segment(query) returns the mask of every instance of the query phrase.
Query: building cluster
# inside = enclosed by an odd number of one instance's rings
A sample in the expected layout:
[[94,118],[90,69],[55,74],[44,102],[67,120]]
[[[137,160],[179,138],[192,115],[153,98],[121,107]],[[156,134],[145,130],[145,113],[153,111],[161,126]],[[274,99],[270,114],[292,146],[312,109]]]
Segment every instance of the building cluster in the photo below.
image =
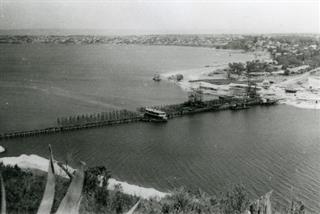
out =
[[159,45],[193,46],[206,47],[211,47],[227,49],[242,49],[248,51],[267,50],[271,53],[276,56],[292,54],[301,55],[307,51],[319,51],[320,47],[319,35],[258,35],[254,36],[250,35],[235,35],[229,34],[211,35],[196,35],[188,34],[180,35],[176,35],[144,35],[138,36],[134,35],[128,36],[104,36],[82,35],[12,35],[0,35],[0,43],[51,43],[90,44],[101,43],[124,44],[136,44]]
[[239,36],[226,36],[218,35],[220,36],[204,35],[162,35],[126,36],[102,36],[80,35],[59,36],[49,35],[32,36],[27,35],[21,36],[18,35],[14,36],[0,35],[0,43],[9,43],[13,44],[26,43],[43,43],[80,44],[94,44],[98,43],[115,44],[133,44],[156,45],[165,45],[188,46],[211,47],[221,46],[219,45],[225,45],[234,38]]

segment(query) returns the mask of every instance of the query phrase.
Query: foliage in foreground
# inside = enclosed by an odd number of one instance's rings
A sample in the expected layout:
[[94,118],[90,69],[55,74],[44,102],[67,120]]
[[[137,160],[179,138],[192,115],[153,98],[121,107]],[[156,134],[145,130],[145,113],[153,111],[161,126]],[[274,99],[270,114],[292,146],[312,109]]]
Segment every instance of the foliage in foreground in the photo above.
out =
[[191,192],[182,187],[172,192],[172,194],[167,196],[160,201],[154,200],[144,200],[141,205],[137,213],[141,213],[166,214],[171,213],[175,214],[186,213],[194,214],[203,213],[219,213],[219,205],[216,197],[208,195],[208,194],[199,190],[198,192]]
[[[7,213],[37,213],[45,188],[47,177],[47,173],[38,172],[36,173],[23,170],[16,166],[5,166],[0,162],[0,169],[4,182],[6,191]],[[138,200],[138,198],[130,195],[123,194],[120,187],[113,191],[108,191],[106,187],[107,185],[107,179],[111,177],[105,167],[96,167],[94,168],[90,168],[85,171],[85,179],[82,194],[82,198],[80,208],[80,213],[122,213],[130,209]],[[56,180],[54,201],[52,211],[54,213],[56,212],[63,198],[66,193],[71,181],[68,179],[56,176]],[[97,173],[106,177],[101,180],[96,177]]]
[[[196,192],[189,191],[184,188],[180,188],[174,191],[169,195],[159,201],[154,199],[146,200],[142,200],[135,213],[140,214],[144,213],[157,214],[180,214],[184,213],[189,214],[209,213],[218,214],[241,214],[246,212],[249,208],[251,202],[245,187],[238,184],[237,186],[218,197],[210,195],[200,190]],[[117,186],[114,191],[107,190],[108,180],[110,177],[110,172],[104,167],[94,167],[86,170],[85,173],[84,185],[82,191],[82,199],[80,207],[80,213],[96,213],[121,214],[129,210],[139,199],[133,196],[127,195],[122,192],[121,186]],[[45,173],[36,173],[28,171],[24,171],[17,167],[5,166],[0,163],[0,168],[4,181],[7,194],[6,197],[8,213],[36,213],[41,201],[43,195],[47,174]],[[70,184],[70,180],[56,176],[55,197],[52,212],[56,212],[57,209]],[[285,214],[305,214],[305,206],[300,202],[293,202],[290,207],[278,213]]]

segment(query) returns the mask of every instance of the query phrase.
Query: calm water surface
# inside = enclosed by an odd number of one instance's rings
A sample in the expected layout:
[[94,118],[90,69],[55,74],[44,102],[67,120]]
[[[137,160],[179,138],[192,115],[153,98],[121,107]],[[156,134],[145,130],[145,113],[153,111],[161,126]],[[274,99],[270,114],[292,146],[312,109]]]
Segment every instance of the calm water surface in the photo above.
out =
[[[257,197],[274,188],[274,200],[284,205],[294,196],[305,202],[311,211],[320,213],[320,112],[279,105],[269,108],[256,107],[248,110],[235,112],[227,111],[202,114],[174,119],[165,124],[136,123],[54,135],[10,140],[1,142],[9,151],[4,155],[35,154],[47,156],[47,144],[52,144],[57,159],[64,160],[69,158],[86,161],[88,165],[105,165],[111,169],[114,177],[135,184],[157,188],[164,191],[183,185],[193,188],[200,188],[210,193],[218,193],[237,183],[242,183],[247,186],[252,197]],[[26,129],[53,125],[57,116],[103,111],[113,108],[123,108],[134,109],[138,106],[181,102],[185,100],[186,94],[171,83],[163,81],[158,84],[150,80],[155,72],[164,72],[175,70],[194,68],[217,63],[253,59],[252,55],[235,53],[229,56],[229,52],[203,48],[128,46],[107,46],[18,45],[14,46],[2,45],[0,49],[0,127],[1,131]]]
[[140,106],[170,103],[178,103],[186,100],[186,94],[173,84],[163,81],[155,84],[151,79],[156,72],[162,73],[174,70],[179,70],[202,67],[206,65],[212,65],[236,61],[241,61],[253,59],[253,55],[238,52],[222,51],[206,48],[147,46],[84,45],[53,45],[35,44],[33,45],[0,45],[0,131],[17,130],[35,128],[52,125],[56,122],[56,118],[60,116],[69,116],[75,114],[106,111],[112,108],[125,108],[133,110]]

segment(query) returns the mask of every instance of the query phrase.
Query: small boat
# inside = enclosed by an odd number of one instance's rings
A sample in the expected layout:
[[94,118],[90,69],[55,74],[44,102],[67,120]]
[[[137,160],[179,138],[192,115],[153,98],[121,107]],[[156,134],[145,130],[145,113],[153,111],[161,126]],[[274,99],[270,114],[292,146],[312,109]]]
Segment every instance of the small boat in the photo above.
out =
[[230,106],[231,111],[232,110],[237,110],[248,109],[251,108],[244,103],[241,104],[237,103]]
[[285,91],[287,93],[295,93],[299,90],[292,88],[286,88]]
[[145,118],[151,120],[149,121],[166,122],[168,119],[167,114],[165,112],[151,108],[145,108],[144,118],[145,116]]
[[155,74],[153,78],[154,81],[160,81],[161,79],[159,74]]

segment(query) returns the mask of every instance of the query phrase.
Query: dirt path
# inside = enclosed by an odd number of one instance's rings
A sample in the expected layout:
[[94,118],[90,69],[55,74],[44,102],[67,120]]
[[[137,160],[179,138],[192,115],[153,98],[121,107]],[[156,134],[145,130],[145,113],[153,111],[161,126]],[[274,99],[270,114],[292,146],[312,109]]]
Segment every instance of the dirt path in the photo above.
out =
[[285,87],[289,85],[297,83],[297,82],[305,79],[309,77],[312,72],[319,71],[320,69],[320,67],[318,67],[303,74],[289,79],[278,84],[280,86]]

